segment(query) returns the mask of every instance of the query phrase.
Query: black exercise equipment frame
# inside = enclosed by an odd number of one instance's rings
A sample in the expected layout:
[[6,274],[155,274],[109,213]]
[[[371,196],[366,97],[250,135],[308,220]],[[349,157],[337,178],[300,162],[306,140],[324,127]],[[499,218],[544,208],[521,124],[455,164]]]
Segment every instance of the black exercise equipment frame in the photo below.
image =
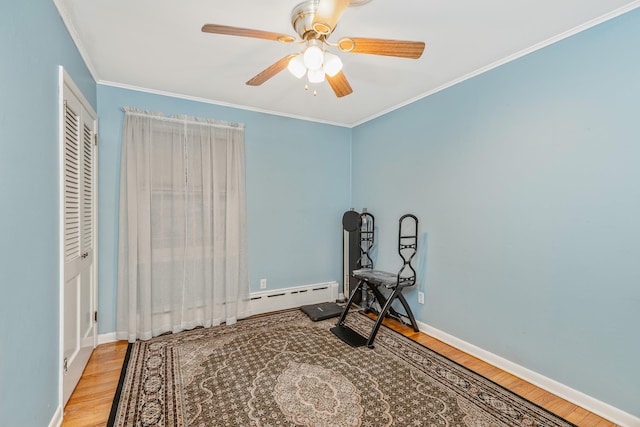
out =
[[[384,318],[390,313],[397,316],[396,312],[391,306],[396,299],[400,301],[405,310],[414,331],[418,333],[419,329],[409,305],[402,293],[404,288],[416,285],[416,272],[411,263],[417,252],[418,236],[418,220],[416,216],[411,214],[405,214],[399,219],[398,240],[398,252],[404,263],[397,274],[374,270],[372,261],[370,269],[366,267],[353,271],[353,276],[359,280],[357,287],[353,290],[347,303],[335,327],[330,329],[334,334],[353,347],[357,347],[365,345],[370,348],[374,348],[373,343]],[[381,309],[375,324],[368,338],[361,335],[344,325],[345,319],[356,296],[364,286],[371,290],[380,305]],[[387,299],[378,288],[380,285],[393,291]],[[366,259],[371,260],[368,253],[372,244],[367,248]],[[371,234],[371,243],[373,243],[373,234]]]

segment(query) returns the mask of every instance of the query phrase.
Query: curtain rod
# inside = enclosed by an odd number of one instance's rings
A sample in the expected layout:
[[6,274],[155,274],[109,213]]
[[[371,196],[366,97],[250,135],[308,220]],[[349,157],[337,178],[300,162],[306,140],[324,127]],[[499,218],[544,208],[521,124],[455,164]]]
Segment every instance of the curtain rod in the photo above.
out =
[[213,119],[201,118],[185,115],[171,116],[167,116],[161,113],[141,110],[131,107],[123,107],[122,110],[126,114],[173,122],[203,125],[210,125],[214,127],[244,130],[245,125],[242,123],[237,123],[222,121],[218,121]]

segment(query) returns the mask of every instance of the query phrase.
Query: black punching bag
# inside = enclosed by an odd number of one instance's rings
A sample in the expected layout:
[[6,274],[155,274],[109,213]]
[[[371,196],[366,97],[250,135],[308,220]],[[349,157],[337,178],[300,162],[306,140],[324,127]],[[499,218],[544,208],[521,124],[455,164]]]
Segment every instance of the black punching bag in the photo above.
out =
[[[360,238],[361,214],[352,209],[343,214],[342,222],[343,228],[343,288],[342,292],[345,299],[348,299],[353,291],[357,287],[358,281],[352,275],[352,271],[359,268],[358,261],[360,258]],[[356,295],[353,302],[357,304],[361,299],[361,295]]]

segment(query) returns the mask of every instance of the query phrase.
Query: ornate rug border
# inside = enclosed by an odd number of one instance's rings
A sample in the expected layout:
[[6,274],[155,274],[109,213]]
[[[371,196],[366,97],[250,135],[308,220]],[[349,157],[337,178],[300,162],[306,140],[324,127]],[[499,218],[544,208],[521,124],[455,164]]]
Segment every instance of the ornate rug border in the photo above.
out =
[[[460,363],[432,349],[421,343],[414,340],[391,328],[386,325],[382,324],[386,330],[400,336],[402,338],[407,340],[411,343],[424,349],[438,357],[444,359],[475,376],[477,376],[499,388],[508,394],[512,395],[522,400],[548,414],[551,416],[559,419],[573,427],[579,427],[579,426],[569,421],[563,417],[526,398],[491,379],[474,371]],[[460,351],[472,357],[476,358],[476,357],[456,348],[456,350]],[[363,313],[358,313],[364,317],[374,321]],[[517,376],[506,371],[503,371],[518,378]],[[548,392],[549,393],[555,395],[554,393]],[[541,388],[541,390],[548,391]]]
[[[563,417],[520,395],[491,379],[474,371],[460,363],[436,351],[421,343],[416,341],[385,325],[383,325],[386,332],[397,336],[401,339],[407,340],[412,345],[417,346],[423,349],[437,357],[447,361],[473,376],[476,376],[502,390],[507,394],[511,395],[548,414],[550,417],[559,419],[571,426],[578,427],[577,425],[567,420]],[[131,356],[135,343],[128,343],[127,349],[121,370],[118,385],[113,399],[108,421],[106,427],[114,427],[118,415],[122,391],[128,374],[128,370]],[[289,313],[296,312],[304,313],[297,308],[262,314],[239,320],[238,323],[242,323],[250,321],[258,321],[262,318]],[[373,320],[362,313],[359,313],[364,319]],[[183,331],[188,333],[191,331]]]

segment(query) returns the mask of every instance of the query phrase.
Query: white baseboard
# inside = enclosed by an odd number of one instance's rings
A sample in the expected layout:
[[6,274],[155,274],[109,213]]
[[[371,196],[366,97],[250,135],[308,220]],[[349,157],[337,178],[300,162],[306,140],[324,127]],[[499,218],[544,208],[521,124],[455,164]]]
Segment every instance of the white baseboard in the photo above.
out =
[[431,326],[422,322],[417,322],[420,331],[505,371],[531,383],[540,388],[624,427],[640,427],[640,418],[565,385],[547,377],[492,353]]
[[58,406],[48,426],[49,427],[60,427],[62,423],[63,419],[63,408],[60,406]]
[[315,304],[325,302],[335,301],[338,296],[338,283],[334,281],[329,282],[265,291],[250,293],[250,309],[252,315],[288,309],[302,306],[303,305]]
[[119,340],[116,339],[116,333],[114,332],[110,332],[112,333],[108,333],[100,334],[98,336],[98,345],[102,344],[115,342]]

